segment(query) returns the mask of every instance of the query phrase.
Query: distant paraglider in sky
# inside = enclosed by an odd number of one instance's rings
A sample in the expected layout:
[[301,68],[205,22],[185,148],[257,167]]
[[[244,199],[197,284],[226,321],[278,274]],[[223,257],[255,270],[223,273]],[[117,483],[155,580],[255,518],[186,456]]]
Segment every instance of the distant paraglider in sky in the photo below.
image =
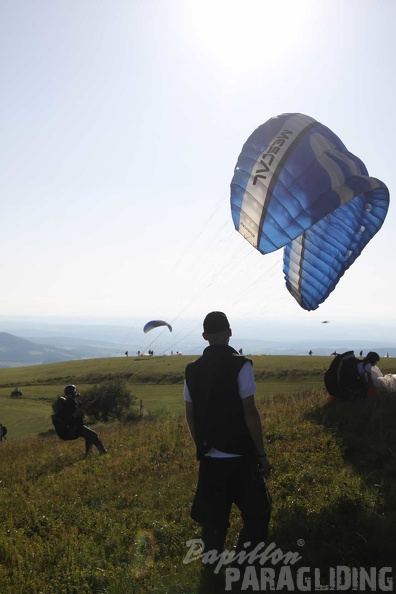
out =
[[145,334],[155,328],[162,326],[167,326],[172,333],[172,329],[171,325],[164,321],[160,320],[152,320],[145,324],[143,330]]
[[272,118],[255,130],[245,143],[239,156],[231,183],[231,208],[234,225],[244,238],[264,255],[284,247],[283,268],[287,289],[303,309],[316,310],[335,288],[339,280],[382,226],[389,207],[389,192],[385,184],[376,178],[370,177],[364,163],[356,156],[349,152],[342,142],[330,129],[308,116],[292,112]]

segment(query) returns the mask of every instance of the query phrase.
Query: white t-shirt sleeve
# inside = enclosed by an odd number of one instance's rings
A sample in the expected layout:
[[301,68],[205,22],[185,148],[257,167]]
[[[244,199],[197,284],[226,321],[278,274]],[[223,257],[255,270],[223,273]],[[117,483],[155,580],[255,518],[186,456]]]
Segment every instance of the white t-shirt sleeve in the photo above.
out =
[[243,366],[240,371],[238,377],[238,382],[239,392],[241,399],[254,395],[256,391],[256,386],[254,377],[253,366],[248,360]]
[[[256,391],[256,386],[254,378],[253,367],[251,363],[248,360],[243,366],[240,371],[238,377],[238,384],[239,392],[241,399],[254,395]],[[184,400],[187,402],[192,402],[188,387],[185,379],[184,381],[184,389],[183,387]]]
[[183,387],[184,400],[187,402],[192,402],[192,401],[189,390],[185,379],[184,381],[184,389]]
[[370,373],[371,371],[372,365],[369,363],[363,364],[362,360],[361,362],[359,362],[357,367],[358,371],[359,374],[362,375],[365,373]]

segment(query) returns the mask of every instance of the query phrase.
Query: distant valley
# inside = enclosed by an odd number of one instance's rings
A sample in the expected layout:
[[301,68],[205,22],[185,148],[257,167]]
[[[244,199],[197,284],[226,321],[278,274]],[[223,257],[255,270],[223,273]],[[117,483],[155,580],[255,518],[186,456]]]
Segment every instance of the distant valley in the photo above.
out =
[[[178,320],[174,323],[172,334],[167,329],[143,334],[143,320],[109,323],[75,321],[21,320],[0,319],[0,367],[12,367],[53,363],[75,360],[114,357],[124,357],[127,350],[130,357],[145,353],[151,350],[157,355],[167,355],[179,353],[186,355],[200,355],[207,344],[201,337],[202,325],[201,320]],[[307,356],[310,350],[314,356],[330,356],[334,351],[341,352],[354,349],[356,355],[373,350],[377,351],[381,357],[396,357],[396,344],[393,339],[394,334],[393,329],[389,328],[383,339],[368,326],[357,331],[328,324],[324,327],[320,324],[300,326],[284,321],[236,321],[233,325],[233,334],[230,344],[237,350],[241,349],[245,355],[296,355]]]
[[95,344],[91,341],[82,339],[61,339],[47,337],[36,342],[19,337],[6,332],[0,332],[0,367],[14,367],[24,365],[35,365],[68,361],[87,358],[110,357],[121,354],[116,346]]

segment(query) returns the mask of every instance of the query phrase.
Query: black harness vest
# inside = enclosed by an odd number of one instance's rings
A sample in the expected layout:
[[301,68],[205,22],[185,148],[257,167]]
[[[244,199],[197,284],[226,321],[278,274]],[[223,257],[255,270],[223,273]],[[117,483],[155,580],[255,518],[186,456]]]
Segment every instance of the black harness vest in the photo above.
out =
[[227,345],[209,345],[199,359],[187,365],[185,377],[193,404],[194,424],[197,446],[197,459],[201,459],[212,447],[226,453],[242,455],[253,455],[256,450],[244,419],[243,407],[238,388],[238,376],[241,369],[247,361],[252,362],[239,354],[231,347]]

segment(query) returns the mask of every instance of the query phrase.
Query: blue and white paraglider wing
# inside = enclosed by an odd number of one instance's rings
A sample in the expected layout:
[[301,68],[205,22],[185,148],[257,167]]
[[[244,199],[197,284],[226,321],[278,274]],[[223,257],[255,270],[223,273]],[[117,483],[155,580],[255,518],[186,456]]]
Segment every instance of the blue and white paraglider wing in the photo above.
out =
[[152,320],[145,324],[143,330],[145,334],[155,328],[162,326],[167,326],[170,332],[172,332],[172,328],[171,325],[166,322],[162,320]]
[[246,142],[238,159],[231,185],[231,208],[234,225],[244,238],[264,255],[284,247],[284,259],[283,270],[288,290],[305,310],[314,310],[327,298],[343,275],[382,226],[389,206],[389,191],[382,181],[369,176],[364,163],[349,151],[332,131],[309,116],[298,114],[283,114],[269,120],[253,132]]

